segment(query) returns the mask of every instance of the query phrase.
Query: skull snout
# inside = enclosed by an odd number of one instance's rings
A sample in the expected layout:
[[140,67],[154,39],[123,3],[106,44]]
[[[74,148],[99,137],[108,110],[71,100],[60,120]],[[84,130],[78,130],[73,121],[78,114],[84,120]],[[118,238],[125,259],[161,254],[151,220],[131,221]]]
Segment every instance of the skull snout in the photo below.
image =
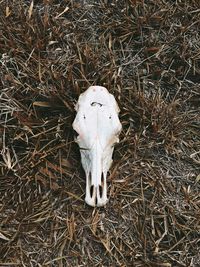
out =
[[101,178],[102,179],[95,184],[91,181],[93,181],[91,173],[90,173],[86,180],[86,195],[85,200],[87,204],[94,207],[94,206],[98,206],[98,207],[102,206],[106,204],[108,200],[107,197],[107,191],[106,178],[104,174],[102,172]]

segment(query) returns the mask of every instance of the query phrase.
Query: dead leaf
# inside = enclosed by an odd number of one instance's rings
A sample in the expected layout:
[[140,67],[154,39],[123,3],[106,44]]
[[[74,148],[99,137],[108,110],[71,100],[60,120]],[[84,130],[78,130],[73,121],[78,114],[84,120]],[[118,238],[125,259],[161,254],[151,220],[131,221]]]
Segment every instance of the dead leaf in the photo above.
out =
[[9,15],[10,17],[11,12],[10,8],[7,6],[6,7],[6,19]]
[[196,178],[196,182],[199,182],[200,180],[200,174],[198,174]]
[[30,19],[32,15],[33,8],[34,4],[34,1],[32,1],[29,8],[28,13],[28,19]]
[[51,107],[51,104],[49,102],[41,101],[35,101],[34,103],[33,101],[33,106],[47,107]]
[[67,7],[63,10],[65,11],[62,11],[58,16],[57,14],[56,19],[60,17],[62,15],[69,10],[69,7]]
[[0,232],[0,239],[2,239],[6,241],[9,241],[9,238],[8,238]]

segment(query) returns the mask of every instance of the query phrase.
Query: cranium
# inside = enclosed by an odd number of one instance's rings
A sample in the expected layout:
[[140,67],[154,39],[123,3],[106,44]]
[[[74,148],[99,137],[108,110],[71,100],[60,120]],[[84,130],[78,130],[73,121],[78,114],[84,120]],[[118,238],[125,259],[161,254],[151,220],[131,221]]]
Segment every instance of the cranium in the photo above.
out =
[[85,92],[80,95],[75,108],[77,112],[76,118],[73,123],[73,128],[78,134],[76,141],[80,148],[82,165],[86,175],[86,195],[85,200],[88,205],[93,206],[102,206],[106,204],[108,200],[107,197],[107,187],[106,180],[107,174],[112,162],[112,156],[115,142],[119,142],[118,136],[122,127],[118,117],[119,108],[113,95],[109,93],[105,87],[97,86],[90,86]]

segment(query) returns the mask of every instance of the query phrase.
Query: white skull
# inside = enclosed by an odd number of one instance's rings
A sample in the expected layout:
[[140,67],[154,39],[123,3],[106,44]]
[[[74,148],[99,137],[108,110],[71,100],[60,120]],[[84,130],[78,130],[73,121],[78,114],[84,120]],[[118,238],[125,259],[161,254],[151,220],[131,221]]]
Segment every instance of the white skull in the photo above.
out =
[[82,165],[86,175],[86,195],[85,200],[88,205],[93,206],[102,206],[106,204],[108,200],[107,197],[107,191],[106,176],[112,162],[112,156],[115,142],[119,142],[118,136],[122,127],[118,117],[119,108],[113,95],[109,93],[106,88],[99,86],[92,86],[79,96],[78,102],[75,108],[77,112],[76,118],[73,123],[73,128],[78,134],[76,141],[80,148]]

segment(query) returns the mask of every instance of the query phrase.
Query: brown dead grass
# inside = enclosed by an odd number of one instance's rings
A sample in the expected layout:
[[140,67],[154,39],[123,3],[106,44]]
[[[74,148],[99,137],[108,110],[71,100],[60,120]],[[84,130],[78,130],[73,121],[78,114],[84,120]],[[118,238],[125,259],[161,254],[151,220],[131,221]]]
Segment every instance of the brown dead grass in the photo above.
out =
[[[0,266],[134,266],[141,267],[200,266],[200,111],[199,107],[200,99],[200,5],[198,0],[184,1],[141,1],[137,0],[117,1],[66,1],[40,0],[30,1],[0,1],[0,150]],[[121,110],[120,116],[123,126],[120,142],[115,149],[114,162],[108,179],[110,200],[106,207],[93,209],[84,203],[85,181],[78,148],[74,142],[71,124],[75,116],[74,105],[80,93],[94,84],[103,85],[118,99]]]

